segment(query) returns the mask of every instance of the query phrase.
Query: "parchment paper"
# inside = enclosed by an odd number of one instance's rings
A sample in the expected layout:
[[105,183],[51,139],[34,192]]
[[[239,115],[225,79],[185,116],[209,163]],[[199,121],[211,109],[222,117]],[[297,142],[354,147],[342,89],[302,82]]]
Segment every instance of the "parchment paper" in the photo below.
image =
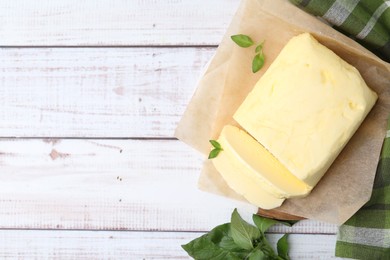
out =
[[[350,141],[325,175],[307,198],[286,200],[277,210],[285,213],[338,224],[342,224],[369,200],[383,139],[386,133],[386,124],[390,109],[390,64],[383,61],[354,41],[284,0],[243,0],[211,62],[200,80],[196,91],[176,130],[175,136],[206,155],[211,149],[208,140],[217,138],[224,125],[229,124],[238,125],[231,117],[238,107],[290,38],[303,32],[310,32],[318,40],[358,69],[367,83],[379,96],[378,102]],[[205,160],[199,183],[200,189],[234,199],[245,200],[230,189],[209,160]],[[254,53],[252,48],[244,49],[237,46],[231,41],[230,36],[236,34],[249,34],[256,43],[265,40],[264,50],[266,61],[264,68],[257,74],[251,73],[251,63]]]

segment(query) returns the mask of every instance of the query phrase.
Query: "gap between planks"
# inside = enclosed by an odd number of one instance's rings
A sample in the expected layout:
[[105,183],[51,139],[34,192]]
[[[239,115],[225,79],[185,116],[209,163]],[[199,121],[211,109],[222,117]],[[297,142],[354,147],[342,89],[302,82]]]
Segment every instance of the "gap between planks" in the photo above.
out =
[[[35,258],[39,259],[52,257],[64,259],[72,259],[82,257],[85,259],[107,258],[114,259],[190,259],[181,246],[200,236],[200,233],[154,232],[123,232],[101,231],[97,232],[81,231],[8,231],[0,230],[0,257]],[[289,253],[292,259],[335,259],[334,254],[334,248],[336,240],[336,235],[309,235],[291,234],[289,237],[290,248]],[[276,244],[277,240],[283,235],[280,234],[269,234],[267,237],[272,245]]]
[[[48,139],[40,140],[9,139],[0,141],[0,208],[8,209],[0,212],[0,228],[45,229],[133,230],[166,231],[207,231],[217,225],[229,221],[231,213],[236,206],[250,219],[250,213],[257,209],[242,202],[227,199],[197,190],[197,181],[204,157],[178,140],[52,140]],[[277,227],[271,232],[316,233],[335,233],[338,228],[334,225],[313,221],[303,221],[291,229],[284,227]]]
[[74,0],[68,0],[63,2],[42,0],[32,2],[23,0],[2,0],[0,4],[0,45],[5,46],[91,46],[134,45],[138,46],[149,45],[217,45],[220,41],[233,16],[240,2],[239,0],[214,0],[209,2],[188,0],[170,1],[138,0],[133,1],[119,0],[82,1]]
[[[200,231],[184,230],[178,230],[174,231],[170,230],[128,230],[122,229],[124,230],[112,229],[75,229],[47,228],[0,228],[0,231],[41,231],[48,232],[52,231],[54,232],[58,231],[71,232],[110,232],[131,232],[146,233],[144,234],[151,233],[173,233],[177,234],[184,233],[192,233],[202,235],[209,231],[204,230]],[[310,233],[295,231],[292,230],[286,231],[280,229],[281,226],[277,226],[271,229],[265,234],[270,235],[282,235],[288,233],[289,235],[293,234],[298,235],[338,235],[334,232],[325,233],[327,232]]]
[[204,48],[216,48],[220,45],[216,44],[204,45],[197,45],[193,44],[195,45],[87,45],[83,46],[75,45],[50,45],[52,46],[46,45],[39,46],[31,45],[13,45],[15,46],[9,45],[11,46],[5,45],[0,45],[0,49],[70,49],[74,48],[83,49],[94,49],[98,48],[107,49],[118,49],[125,48],[123,49],[134,48],[140,48],[145,49],[152,48],[150,49],[161,48],[161,49],[168,48]]
[[105,49],[97,48],[85,49],[81,48],[45,49],[0,49],[0,85],[0,121],[3,122],[0,127],[0,137],[80,137],[105,138],[148,137],[171,138],[178,122],[195,90],[196,83],[203,68],[214,53],[215,48],[115,48]]
[[43,140],[49,142],[51,142],[59,140],[124,140],[122,141],[131,140],[147,140],[156,141],[160,140],[162,141],[166,140],[177,141],[179,140],[175,137],[54,137],[28,137],[30,136],[22,137],[1,137],[0,135],[0,141],[3,140],[9,140],[7,141],[13,140],[17,141],[18,140]]

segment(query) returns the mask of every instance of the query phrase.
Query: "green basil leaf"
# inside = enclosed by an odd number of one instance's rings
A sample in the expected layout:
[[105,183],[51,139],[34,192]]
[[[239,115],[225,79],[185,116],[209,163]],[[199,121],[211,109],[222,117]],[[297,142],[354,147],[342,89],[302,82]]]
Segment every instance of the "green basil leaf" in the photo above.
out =
[[222,239],[218,245],[221,248],[230,252],[235,253],[233,254],[243,259],[245,259],[248,255],[248,251],[241,248],[237,245],[231,237],[226,236],[222,238]]
[[235,255],[240,257],[244,260],[247,256],[249,252],[241,248],[236,244],[231,236],[230,227],[231,223],[227,223],[227,224],[222,225],[215,228],[210,232],[209,233],[210,239],[221,248],[231,252]]
[[255,73],[259,71],[264,65],[265,59],[264,55],[262,52],[256,55],[255,56],[252,62],[252,72]]
[[212,150],[209,154],[208,159],[212,159],[218,156],[218,155],[221,151],[221,149],[216,148]]
[[254,251],[248,256],[248,258],[246,259],[251,260],[264,260],[269,258],[259,249],[258,249]]
[[245,48],[247,48],[253,45],[254,43],[252,39],[248,36],[247,35],[239,34],[240,35],[235,35],[231,36],[231,39],[239,46]]
[[209,141],[214,148],[222,149],[221,145],[220,144],[220,143],[215,140],[209,140]]
[[231,219],[231,235],[235,243],[240,247],[244,249],[249,250],[253,249],[253,240],[258,239],[260,238],[261,234],[259,230],[255,227],[249,224],[243,220],[237,211],[237,209],[235,209],[232,214]]
[[254,214],[252,217],[253,221],[255,224],[263,234],[271,227],[276,224],[282,224],[288,226],[292,226],[290,225],[292,224],[287,221],[280,221],[259,216],[259,215]]
[[279,256],[285,260],[289,260],[290,259],[288,253],[288,248],[289,250],[288,244],[287,237],[288,239],[288,234],[286,234],[278,240],[277,245],[277,251]]
[[260,53],[261,52],[263,48],[264,42],[263,42],[257,46],[255,50],[256,53]]
[[240,260],[243,259],[233,253],[223,249],[214,244],[209,238],[207,234],[196,239],[185,245],[182,245],[182,248],[192,257],[197,260]]
[[279,223],[277,220],[266,218],[254,214],[252,217],[254,223],[259,229],[263,234],[272,226]]
[[234,241],[232,237],[228,236],[224,236],[220,242],[219,245],[221,248],[234,252],[238,252],[242,250]]
[[220,245],[225,243],[224,241],[229,237],[230,229],[230,223],[226,223],[218,226],[213,229],[208,233],[196,239],[185,245],[182,245],[182,248],[191,256],[196,259],[215,259],[213,260],[223,259],[236,260],[245,258],[248,253],[243,254],[240,250],[235,251],[223,247]]
[[207,234],[209,239],[215,244],[219,244],[223,239],[224,237],[229,236],[230,228],[230,223],[227,223],[217,226],[214,228]]

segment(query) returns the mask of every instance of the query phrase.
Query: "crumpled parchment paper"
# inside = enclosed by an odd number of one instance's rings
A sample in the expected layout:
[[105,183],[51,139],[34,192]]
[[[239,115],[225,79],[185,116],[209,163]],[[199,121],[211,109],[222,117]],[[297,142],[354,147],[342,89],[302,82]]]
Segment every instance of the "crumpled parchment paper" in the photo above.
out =
[[[342,224],[369,200],[383,139],[386,133],[386,124],[390,109],[390,64],[383,61],[351,39],[338,32],[311,15],[305,13],[285,0],[243,0],[219,47],[200,80],[195,93],[176,130],[175,136],[207,156],[211,148],[208,140],[217,138],[224,125],[228,124],[237,125],[231,117],[238,107],[290,38],[303,32],[309,32],[322,43],[358,69],[367,83],[379,96],[378,102],[350,141],[325,175],[311,193],[305,198],[287,200],[276,210],[294,215],[338,224]],[[230,189],[209,160],[205,160],[204,166],[199,181],[199,188],[203,190],[230,198],[244,200],[243,198]],[[264,49],[266,63],[262,70],[254,75],[251,71],[251,63],[255,50],[239,48],[231,41],[230,35],[243,34],[249,35],[256,43],[265,40]]]

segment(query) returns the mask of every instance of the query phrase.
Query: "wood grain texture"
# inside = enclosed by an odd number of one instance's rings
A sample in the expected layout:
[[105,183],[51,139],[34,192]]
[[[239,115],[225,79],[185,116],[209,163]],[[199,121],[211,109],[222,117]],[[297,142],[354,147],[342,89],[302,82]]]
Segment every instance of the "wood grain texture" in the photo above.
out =
[[[158,232],[111,232],[102,231],[98,232],[82,231],[30,231],[0,230],[0,258],[21,259],[127,259],[191,259],[181,247],[180,245],[185,244],[193,239],[203,234],[201,233],[190,233],[184,232],[180,233]],[[304,235],[294,234],[289,236],[289,242],[291,247],[290,252],[291,259],[334,259],[334,246],[336,239],[336,235]],[[272,234],[268,236],[271,243],[275,244],[281,235]]]
[[[203,157],[199,154],[179,141],[169,140],[72,140],[46,139],[40,140],[4,139],[0,141],[0,208],[5,209],[0,211],[0,228],[68,229],[115,230],[208,231],[215,226],[230,220],[230,215],[234,208],[238,207],[243,216],[250,220],[250,214],[256,212],[256,208],[244,203],[227,199],[197,190],[197,181],[202,163]],[[334,234],[337,226],[315,221],[303,221],[291,229],[283,226],[274,228],[271,232],[322,233]]]
[[173,137],[174,130],[194,91],[199,74],[214,52],[214,48],[69,48],[55,49],[37,48],[2,48],[0,52],[0,123],[0,137],[169,137]]
[[0,1],[0,46],[110,46],[179,45],[218,45],[238,6],[240,0],[214,0],[210,2],[186,0],[157,1],[153,0],[102,0],[98,1],[78,0],[66,0],[62,1],[40,0],[35,1],[21,0],[14,0],[10,1]]
[[[0,3],[0,109],[0,259],[190,259],[179,246],[224,222],[228,222],[233,209],[237,207],[241,215],[248,221],[256,209],[243,203],[226,199],[199,191],[196,186],[203,157],[177,140],[151,140],[155,138],[171,138],[176,125],[192,95],[200,72],[215,51],[214,45],[218,45],[238,5],[240,0],[222,0],[204,1],[182,0],[157,1],[153,0],[75,0],[49,1],[5,0]],[[277,226],[271,228],[270,238],[273,244],[285,232],[290,233],[292,259],[333,259],[336,225],[304,219],[293,227]],[[83,46],[91,47],[112,46],[109,48],[79,48]],[[36,139],[19,139],[13,137],[32,137]],[[85,137],[101,138],[88,141]]]

